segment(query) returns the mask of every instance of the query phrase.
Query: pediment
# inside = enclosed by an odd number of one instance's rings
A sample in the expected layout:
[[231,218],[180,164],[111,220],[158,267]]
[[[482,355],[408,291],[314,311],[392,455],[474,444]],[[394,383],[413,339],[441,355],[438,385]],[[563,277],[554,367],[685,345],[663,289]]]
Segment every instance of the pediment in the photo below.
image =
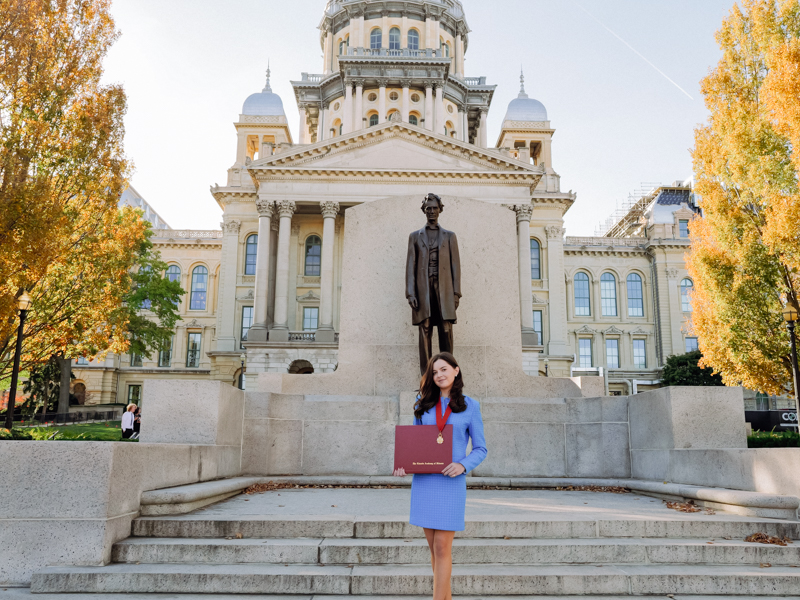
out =
[[504,173],[513,172],[522,176],[541,177],[541,168],[503,156],[498,151],[487,150],[404,123],[391,122],[369,129],[295,149],[289,152],[252,163],[249,168],[252,173],[266,172],[278,169],[298,169],[363,171]]

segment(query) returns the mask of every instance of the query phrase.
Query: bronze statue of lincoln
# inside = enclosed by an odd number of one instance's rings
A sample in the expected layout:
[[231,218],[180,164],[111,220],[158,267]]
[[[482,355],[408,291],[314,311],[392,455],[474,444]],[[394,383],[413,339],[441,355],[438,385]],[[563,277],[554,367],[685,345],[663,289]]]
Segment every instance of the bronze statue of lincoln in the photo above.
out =
[[459,249],[455,233],[446,230],[437,223],[444,208],[441,198],[434,194],[428,194],[423,201],[422,210],[428,220],[425,227],[410,234],[409,239],[406,272],[406,296],[413,312],[413,324],[419,328],[420,371],[423,375],[432,354],[432,335],[434,326],[438,328],[440,352],[453,352],[453,326],[457,320],[456,312],[461,298],[461,275]]

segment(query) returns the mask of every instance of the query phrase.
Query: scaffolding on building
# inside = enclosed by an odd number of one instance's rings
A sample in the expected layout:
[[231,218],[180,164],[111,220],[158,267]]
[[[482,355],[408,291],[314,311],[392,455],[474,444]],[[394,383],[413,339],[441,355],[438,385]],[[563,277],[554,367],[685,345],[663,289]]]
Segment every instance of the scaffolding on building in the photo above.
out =
[[655,198],[657,192],[661,186],[661,182],[642,182],[639,187],[628,195],[627,199],[617,202],[616,210],[604,221],[600,223],[595,231],[595,237],[629,237],[634,234],[639,227],[642,218],[646,209]]

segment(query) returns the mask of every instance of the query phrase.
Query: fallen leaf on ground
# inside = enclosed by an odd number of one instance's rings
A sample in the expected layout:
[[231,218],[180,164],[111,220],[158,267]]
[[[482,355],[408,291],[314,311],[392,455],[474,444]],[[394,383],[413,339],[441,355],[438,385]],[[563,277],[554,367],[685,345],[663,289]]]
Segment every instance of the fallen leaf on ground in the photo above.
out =
[[713,509],[711,508],[706,508],[704,512],[708,515],[715,515],[716,513],[717,512]]
[[597,486],[592,485],[588,486],[576,486],[556,487],[556,491],[585,491],[599,493],[603,493],[626,494],[631,493],[631,490],[618,486]]
[[236,539],[243,539],[243,534],[241,533],[237,533],[236,535]]
[[762,568],[770,568],[773,566],[769,563],[760,563],[759,567]]
[[512,539],[508,536],[504,536],[504,539],[507,540]]
[[688,513],[696,513],[702,510],[690,502],[685,503],[675,502],[665,502],[667,507],[674,510],[681,512]]
[[746,538],[745,541],[751,543],[769,544],[771,545],[786,546],[792,543],[791,539],[770,536],[764,533],[758,532]]

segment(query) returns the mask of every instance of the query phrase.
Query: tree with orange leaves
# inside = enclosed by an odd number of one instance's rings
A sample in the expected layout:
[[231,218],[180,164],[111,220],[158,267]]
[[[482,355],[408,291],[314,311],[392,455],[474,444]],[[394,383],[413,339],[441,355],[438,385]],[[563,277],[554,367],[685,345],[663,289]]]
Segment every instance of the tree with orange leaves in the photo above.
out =
[[697,192],[702,198],[703,217],[694,221],[691,228],[692,248],[687,263],[694,282],[692,327],[699,338],[704,364],[720,373],[727,385],[740,385],[771,394],[793,393],[789,338],[781,315],[786,303],[800,309],[800,145],[800,4],[795,0],[743,0],[731,12],[716,36],[724,55],[715,69],[701,82],[706,103],[711,115],[707,124],[696,129],[693,157]]
[[[0,0],[0,181],[0,381],[10,372],[17,322],[16,293],[26,288],[34,299],[24,330],[23,368],[57,357],[62,360],[62,381],[69,382],[68,358],[126,351],[131,343],[131,322],[136,320],[143,300],[137,294],[137,275],[131,271],[139,261],[160,265],[149,241],[148,226],[138,210],[117,208],[130,169],[123,147],[126,96],[120,85],[100,85],[104,57],[118,35],[109,11],[111,0]],[[166,340],[175,321],[174,307],[181,291],[169,286],[160,306],[166,306],[164,327],[154,332],[136,321],[151,343]]]

